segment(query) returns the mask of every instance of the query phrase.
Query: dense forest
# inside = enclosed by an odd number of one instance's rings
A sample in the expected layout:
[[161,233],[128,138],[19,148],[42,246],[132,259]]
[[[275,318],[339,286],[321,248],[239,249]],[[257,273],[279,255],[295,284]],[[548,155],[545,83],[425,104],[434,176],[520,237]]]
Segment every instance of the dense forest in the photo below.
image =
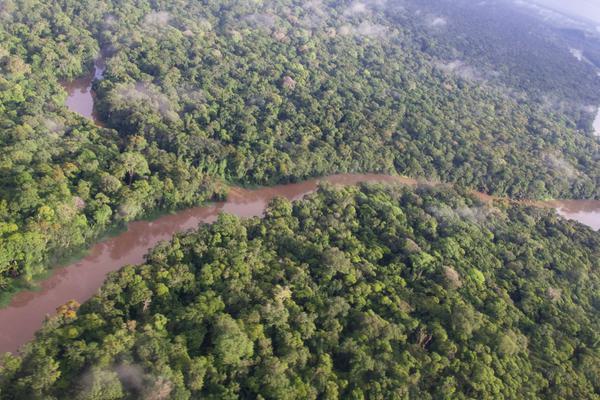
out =
[[18,358],[6,354],[0,374],[0,396],[4,399],[233,399],[238,398],[279,399],[600,399],[600,236],[545,209],[485,203],[451,189],[409,189],[396,186],[368,185],[344,188],[324,187],[304,201],[273,200],[263,218],[244,220],[228,215],[154,248],[143,265],[128,266],[112,274],[98,294],[84,304],[69,303],[60,308]]
[[[494,194],[519,198],[598,198],[600,194],[600,148],[597,141],[577,128],[578,119],[535,102],[532,85],[511,86],[509,80],[490,80],[476,73],[475,56],[456,61],[440,58],[454,44],[464,55],[477,54],[479,42],[441,42],[441,32],[459,25],[399,1],[285,0],[255,1],[64,0],[48,2],[37,0],[4,0],[0,5],[0,202],[0,291],[7,294],[16,278],[30,279],[48,266],[124,222],[156,212],[199,204],[223,194],[226,183],[271,184],[338,172],[387,172],[446,182]],[[103,121],[102,128],[66,110],[61,82],[87,73],[101,53],[108,65],[103,80],[95,83],[98,113]],[[549,92],[567,94],[567,88],[577,88],[583,98],[590,101],[597,85],[582,77],[582,65],[553,62],[541,69],[526,68],[532,57],[524,59],[514,76],[518,81],[557,78]],[[516,60],[499,51],[489,62],[510,72]],[[489,46],[508,50],[514,41],[505,34]],[[535,53],[544,65],[554,47],[545,46]],[[481,24],[465,29],[471,37],[480,36]]]
[[[408,3],[414,10],[429,16],[422,21],[413,22],[421,32],[420,40],[424,51],[446,64],[446,68],[454,68],[461,74],[472,78],[501,83],[529,101],[538,102],[563,111],[577,121],[584,119],[591,120],[590,106],[600,105],[600,80],[597,73],[599,69],[594,62],[600,49],[600,35],[593,38],[581,30],[568,29],[533,16],[525,9],[507,6],[506,1],[492,1],[476,4],[468,0],[424,0]],[[401,12],[397,17],[397,22],[404,25],[415,21]],[[582,52],[580,56],[573,54],[573,50]]]

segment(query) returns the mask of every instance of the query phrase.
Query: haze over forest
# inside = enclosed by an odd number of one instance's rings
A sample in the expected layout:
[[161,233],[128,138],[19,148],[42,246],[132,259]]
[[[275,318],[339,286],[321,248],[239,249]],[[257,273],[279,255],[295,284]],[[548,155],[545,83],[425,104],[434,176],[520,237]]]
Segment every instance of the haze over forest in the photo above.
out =
[[[0,6],[0,353],[0,400],[377,399],[581,399],[600,400],[600,96],[600,6],[592,2],[541,0],[549,10],[523,2],[458,0],[2,0]],[[594,25],[565,17],[562,13],[594,21]]]
[[530,2],[530,3],[542,5],[565,13],[572,16],[594,21],[600,25],[600,2],[593,0],[525,0]]

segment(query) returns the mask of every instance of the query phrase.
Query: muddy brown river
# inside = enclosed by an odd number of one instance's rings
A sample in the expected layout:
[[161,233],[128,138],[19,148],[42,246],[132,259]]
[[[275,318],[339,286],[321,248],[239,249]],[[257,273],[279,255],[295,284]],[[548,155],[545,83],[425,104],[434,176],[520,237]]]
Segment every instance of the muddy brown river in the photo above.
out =
[[[260,216],[271,199],[279,195],[294,201],[317,189],[318,182],[325,181],[336,184],[347,185],[362,182],[388,182],[415,185],[417,181],[406,178],[369,174],[360,175],[344,174],[293,184],[250,190],[232,187],[226,201],[189,209],[160,217],[152,221],[139,221],[130,223],[126,231],[93,246],[86,257],[70,265],[54,269],[51,276],[40,283],[39,290],[19,292],[7,307],[0,309],[0,353],[17,351],[20,346],[31,340],[47,316],[55,313],[56,308],[72,299],[82,303],[95,294],[109,273],[129,264],[136,264],[144,261],[144,255],[160,241],[169,240],[174,234],[195,228],[201,223],[212,223],[222,211],[242,217]],[[64,85],[69,94],[68,107],[73,111],[95,120],[91,84],[93,80],[101,77],[103,68],[101,63],[97,63],[94,73],[72,85]],[[595,229],[600,229],[600,201],[553,201],[541,204],[555,208],[564,217],[576,220]],[[482,195],[483,199],[491,197]]]
[[160,241],[168,240],[176,233],[196,228],[199,223],[213,223],[221,212],[229,213],[242,217],[260,216],[271,199],[279,195],[292,200],[299,199],[316,189],[319,181],[324,181],[345,185],[361,182],[396,182],[414,185],[415,180],[379,175],[336,175],[325,178],[310,180],[305,182],[252,190],[233,188],[229,191],[227,201],[215,203],[205,206],[188,209],[172,214],[162,216],[152,221],[138,221],[128,224],[127,231],[94,245],[86,257],[70,265],[53,270],[52,276],[40,283],[40,289],[35,291],[23,291],[15,296],[9,306],[0,310],[0,355],[4,352],[14,352],[23,344],[31,340],[48,314],[54,314],[57,307],[72,299],[82,303],[95,294],[109,273],[127,264],[136,264],[144,261],[144,255]]
[[557,200],[546,202],[546,204],[556,209],[559,214],[565,218],[577,221],[592,228],[597,231],[600,230],[600,200]]
[[102,78],[105,69],[104,60],[100,58],[94,62],[94,70],[85,76],[68,82],[63,82],[63,86],[68,95],[67,99],[65,103],[70,110],[94,121],[95,123],[100,124],[94,110],[94,95],[92,89],[92,84],[94,80]]

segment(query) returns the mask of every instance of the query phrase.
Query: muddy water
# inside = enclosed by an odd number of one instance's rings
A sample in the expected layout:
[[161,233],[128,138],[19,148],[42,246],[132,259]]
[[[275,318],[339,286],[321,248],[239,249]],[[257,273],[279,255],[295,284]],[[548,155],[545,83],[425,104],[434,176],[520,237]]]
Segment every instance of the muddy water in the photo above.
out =
[[[31,340],[36,330],[40,328],[46,316],[54,313],[56,308],[72,299],[82,302],[94,295],[105,279],[107,274],[120,268],[125,265],[143,262],[145,253],[160,241],[169,239],[176,233],[195,228],[201,223],[212,223],[222,211],[243,217],[260,216],[270,200],[277,196],[282,196],[292,200],[298,199],[315,190],[319,181],[348,185],[360,182],[391,182],[415,185],[416,181],[410,179],[379,175],[353,175],[345,174],[300,183],[253,190],[234,188],[230,190],[227,201],[185,210],[174,214],[163,216],[153,221],[140,221],[129,224],[127,231],[116,237],[108,239],[93,246],[87,257],[71,265],[54,270],[52,276],[41,283],[39,291],[26,291],[18,294],[7,308],[0,309],[0,354],[9,351],[14,352],[23,344]],[[600,229],[600,201],[555,201],[542,204],[555,208],[564,217],[576,220],[595,229]],[[69,100],[66,105],[72,110],[93,119],[93,96],[91,92],[92,79],[101,77],[103,69],[102,64],[96,66],[94,74],[66,87],[69,92]],[[482,200],[491,200],[491,196],[481,195]]]
[[[600,200],[552,200],[548,201],[528,200],[512,201],[521,205],[551,208],[555,209],[559,215],[566,219],[572,220],[588,226],[594,230],[600,231]],[[500,198],[478,192],[472,192],[478,199],[485,202],[491,202]],[[504,201],[511,201],[507,198],[501,198]]]
[[107,274],[125,265],[141,263],[149,249],[161,241],[170,239],[175,233],[193,229],[203,222],[210,223],[216,220],[218,214],[224,212],[246,217],[261,215],[269,201],[277,196],[283,196],[291,200],[298,199],[315,190],[319,181],[326,181],[337,184],[354,184],[360,182],[396,182],[414,185],[414,180],[378,175],[337,175],[318,180],[312,180],[301,183],[254,190],[234,188],[229,192],[228,200],[207,206],[188,209],[177,213],[163,216],[153,221],[138,221],[129,224],[127,231],[115,237],[108,239],[93,246],[87,257],[71,265],[54,270],[52,276],[41,283],[39,291],[24,291],[15,296],[9,306],[0,310],[0,354],[7,351],[14,352],[23,344],[31,340],[48,314],[54,314],[57,307],[72,299],[82,302],[94,295],[105,279]]
[[[87,257],[71,265],[53,270],[52,276],[41,283],[39,291],[25,291],[16,295],[9,306],[0,310],[0,354],[9,351],[14,352],[23,344],[31,340],[36,330],[40,328],[46,316],[54,313],[57,307],[72,299],[82,302],[94,295],[105,279],[107,274],[129,264],[135,264],[143,262],[145,254],[160,241],[168,240],[176,233],[196,228],[198,224],[214,222],[220,213],[224,212],[243,217],[260,216],[271,199],[279,195],[294,201],[315,190],[320,180],[342,185],[349,185],[361,182],[385,182],[416,185],[416,181],[411,179],[381,175],[358,175],[344,174],[293,184],[251,190],[232,188],[229,192],[227,201],[215,203],[207,206],[193,208],[160,217],[152,221],[138,221],[129,224],[127,231],[93,246]],[[556,208],[560,214],[568,218],[575,219],[596,229],[600,229],[600,201],[554,201],[544,205]],[[484,200],[492,200],[490,196],[479,196]]]
[[578,221],[579,222],[590,227],[595,230],[600,230],[600,201],[596,200],[563,200],[559,201],[552,201],[545,203],[548,205],[556,209],[559,214],[565,218]]
[[99,125],[98,119],[94,111],[94,95],[92,89],[92,84],[94,80],[102,78],[105,68],[104,61],[100,58],[95,62],[93,71],[86,76],[67,82],[63,82],[63,86],[68,94],[66,105],[70,110],[92,120]]

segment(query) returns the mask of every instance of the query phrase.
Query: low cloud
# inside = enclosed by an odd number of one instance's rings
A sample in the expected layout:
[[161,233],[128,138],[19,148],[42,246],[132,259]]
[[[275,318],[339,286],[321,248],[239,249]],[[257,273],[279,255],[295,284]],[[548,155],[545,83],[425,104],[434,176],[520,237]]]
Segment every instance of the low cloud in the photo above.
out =
[[146,379],[146,375],[141,367],[136,365],[128,364],[120,364],[122,365],[117,365],[114,369],[123,385],[126,390],[130,391],[134,391],[141,392],[144,388],[144,380]]
[[483,224],[489,221],[491,217],[495,215],[498,211],[495,207],[485,206],[471,207],[465,206],[456,208],[452,208],[445,205],[428,208],[429,212],[438,219],[445,220],[462,220],[477,224]]
[[475,68],[467,64],[460,60],[452,60],[454,61],[446,62],[438,61],[434,62],[434,66],[438,69],[445,73],[454,75],[464,79],[474,81],[483,80],[482,74],[478,72]]
[[109,390],[113,396],[119,395],[122,396],[126,393],[147,400],[165,400],[169,398],[173,388],[172,382],[168,379],[162,376],[157,377],[151,374],[145,372],[141,366],[134,364],[123,364],[125,363],[106,368],[99,368],[93,367],[81,376],[78,383],[79,389],[79,396],[86,398],[93,393],[104,392]]
[[554,171],[556,175],[568,178],[569,179],[576,179],[579,175],[579,171],[570,163],[559,155],[548,153],[544,155],[544,161],[547,167]]
[[303,3],[303,9],[307,12],[315,14],[321,17],[326,15],[326,7],[321,0],[310,0]]
[[435,17],[430,21],[429,26],[434,27],[442,27],[447,25],[447,21],[445,18],[441,17]]
[[364,15],[370,13],[371,11],[381,9],[386,6],[387,0],[363,0],[361,1],[356,1],[354,2],[344,10],[343,15],[347,17],[351,17]]
[[430,31],[432,31],[436,33],[440,33],[448,25],[448,21],[447,17],[439,15],[434,15],[424,12],[420,10],[416,10],[414,13]]
[[359,25],[356,31],[359,35],[371,37],[382,37],[386,34],[387,30],[385,26],[368,22],[365,21]]
[[353,25],[347,24],[339,28],[338,33],[343,36],[353,35],[357,36],[361,36],[375,38],[384,38],[388,32],[388,28],[382,25],[373,23],[366,21],[364,21],[357,25]]
[[581,106],[581,110],[584,112],[591,114],[596,114],[598,111],[598,107],[593,105],[584,105],[586,106]]
[[303,3],[303,14],[301,18],[297,22],[302,26],[308,28],[314,29],[322,27],[324,24],[327,13],[327,8],[321,0],[310,0]]
[[[330,12],[329,6],[321,0],[309,0],[303,4],[303,14],[299,21],[302,26],[313,29],[324,28],[324,24],[327,16]],[[359,17],[369,15],[375,10],[381,9],[387,5],[388,0],[355,0],[341,12],[342,16],[348,18]],[[346,35],[354,33],[365,36],[375,36],[380,35],[381,25],[371,23],[363,22],[363,24],[353,27],[345,25],[337,29],[337,34]],[[330,27],[329,35],[333,36],[333,32]]]
[[175,120],[179,119],[178,115],[175,111],[168,97],[160,91],[159,87],[150,83],[143,82],[139,82],[135,84],[119,84],[110,94],[112,104],[115,104],[117,108],[123,105],[130,107],[149,107],[160,114],[164,117],[170,120]]
[[154,11],[144,16],[144,23],[146,26],[163,27],[168,25],[171,18],[170,12],[162,11]]
[[243,17],[242,20],[246,25],[255,29],[259,29],[270,30],[276,27],[277,22],[277,18],[274,14],[266,13],[252,13],[254,14],[249,14]]
[[364,14],[368,12],[367,4],[362,2],[354,2],[345,10],[343,14],[346,16],[352,16]]
[[571,48],[570,47],[570,52],[579,62],[583,61],[583,51],[579,49]]
[[[555,94],[549,94],[547,93],[539,98],[540,103],[543,108],[552,112],[557,112],[561,113],[568,112],[584,113],[596,115],[597,111],[597,106],[588,104],[582,104],[564,99],[563,97],[560,97]],[[523,100],[527,98],[526,96],[522,96]]]

